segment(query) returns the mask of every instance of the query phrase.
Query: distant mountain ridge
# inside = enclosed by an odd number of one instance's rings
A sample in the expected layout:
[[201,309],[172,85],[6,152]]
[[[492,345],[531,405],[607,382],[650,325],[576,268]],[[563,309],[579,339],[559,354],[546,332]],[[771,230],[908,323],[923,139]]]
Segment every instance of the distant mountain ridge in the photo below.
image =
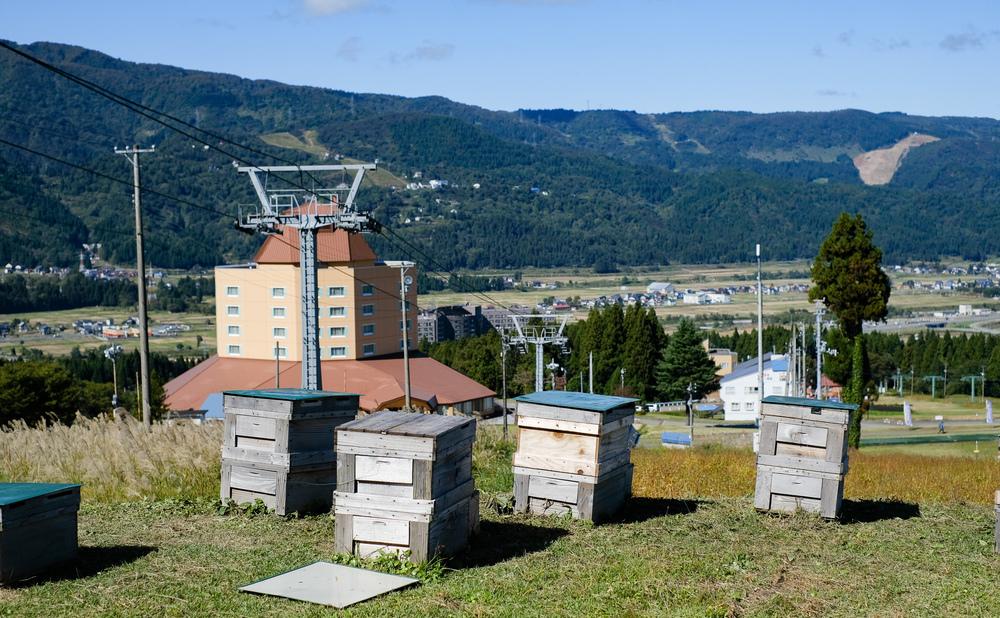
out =
[[[119,93],[285,159],[301,163],[320,162],[339,154],[357,160],[379,161],[380,173],[358,199],[393,229],[422,246],[445,268],[583,267],[743,260],[759,239],[773,258],[812,257],[829,224],[841,210],[863,212],[875,229],[876,238],[891,260],[958,255],[972,260],[999,253],[1000,121],[978,118],[937,118],[853,110],[759,114],[715,111],[653,114],[614,110],[543,110],[493,111],[440,98],[361,94],[118,60],[90,49],[38,42],[22,49]],[[0,137],[125,179],[129,176],[124,162],[110,152],[117,143],[157,143],[157,152],[143,162],[146,186],[235,215],[239,204],[253,202],[248,183],[232,168],[232,160],[165,129],[5,51],[0,51]],[[128,189],[0,145],[0,212],[16,214],[28,198],[56,213],[58,233],[39,235],[37,244],[18,243],[12,225],[0,226],[0,248],[26,262],[66,263],[82,239],[102,243],[108,260],[132,260]],[[232,220],[151,196],[145,198],[151,237],[150,258],[155,265],[185,267],[248,259],[259,240],[232,231]],[[940,139],[907,151],[883,186],[864,186],[853,159],[896,144],[915,132]],[[395,243],[376,238],[372,243],[383,256],[421,258]],[[416,180],[420,178],[449,180],[441,191],[399,189]]]

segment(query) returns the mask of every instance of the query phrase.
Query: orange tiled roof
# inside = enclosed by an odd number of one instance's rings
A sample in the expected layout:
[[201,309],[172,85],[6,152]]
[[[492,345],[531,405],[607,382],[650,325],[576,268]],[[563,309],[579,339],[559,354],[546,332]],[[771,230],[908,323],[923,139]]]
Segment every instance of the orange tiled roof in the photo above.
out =
[[[362,235],[358,233],[349,233],[341,229],[323,228],[317,232],[317,260],[322,263],[342,263],[374,261],[377,257]],[[267,236],[254,258],[254,262],[260,264],[299,264],[299,235],[297,230],[279,226],[280,234]]]
[[[226,358],[213,356],[164,385],[167,408],[174,410],[200,409],[211,394],[228,390],[274,388],[274,360]],[[387,403],[404,397],[402,359],[373,359],[369,360],[340,360],[322,361],[321,367],[324,390],[359,393],[361,408],[370,411],[378,410]],[[410,359],[411,395],[419,401],[434,401],[445,406],[495,395],[493,391],[462,374],[429,357],[415,357]],[[279,382],[283,388],[298,388],[301,384],[300,362],[282,362]]]

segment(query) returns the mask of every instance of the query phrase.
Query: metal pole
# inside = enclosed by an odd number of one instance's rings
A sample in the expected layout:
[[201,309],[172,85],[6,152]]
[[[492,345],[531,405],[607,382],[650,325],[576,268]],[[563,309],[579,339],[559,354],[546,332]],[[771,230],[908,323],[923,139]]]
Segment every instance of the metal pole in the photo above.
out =
[[400,267],[400,274],[401,305],[402,319],[403,345],[404,372],[405,390],[405,408],[406,412],[411,410],[411,401],[410,378],[408,352],[407,306],[406,295],[407,288],[404,277],[406,267]]
[[116,366],[116,361],[114,357],[112,357],[113,371],[114,392],[113,401],[113,408],[118,406],[118,386]]
[[147,430],[151,428],[150,380],[149,363],[148,321],[146,302],[146,280],[141,203],[140,178],[140,153],[152,153],[155,149],[141,149],[135,144],[132,148],[115,149],[116,153],[124,155],[131,164],[133,169],[133,179],[137,265],[138,305],[139,312],[140,348],[141,404],[143,422]]
[[592,350],[589,354],[589,393],[592,394],[594,393],[593,377],[594,370],[593,365],[593,353]]
[[759,242],[756,246],[757,274],[757,307],[758,311],[757,322],[757,391],[758,395],[757,414],[759,417],[761,402],[764,396],[763,342],[763,302],[762,279],[761,256],[761,248]]
[[300,243],[300,259],[302,304],[301,308],[303,333],[302,342],[302,389],[322,391],[322,379],[319,337],[319,311],[317,297],[318,292],[316,251],[317,227],[307,226],[299,229]]
[[585,392],[583,390],[584,379],[583,378],[583,373],[581,370],[579,377],[579,392],[581,393]]
[[625,369],[623,366],[620,370],[620,387],[624,392],[624,383]]
[[[274,349],[275,357],[275,387],[276,389],[280,388],[280,372],[279,349],[279,342],[275,340],[275,351]],[[346,384],[345,387],[346,390]]]
[[502,374],[503,420],[503,434],[505,442],[508,438],[508,421],[507,398],[506,367],[506,362],[507,346],[501,338],[501,354]]
[[816,301],[816,382],[815,399],[822,399],[822,353],[823,349],[822,334],[822,317],[823,313],[820,301]]
[[534,344],[535,348],[536,361],[535,384],[535,388],[536,392],[542,391],[544,389],[543,376],[543,359],[544,349],[543,344],[539,341]]
[[807,335],[805,323],[803,323],[800,328],[801,332],[801,343],[802,351],[800,361],[800,393],[804,398],[806,391],[806,387],[807,377],[806,373]]

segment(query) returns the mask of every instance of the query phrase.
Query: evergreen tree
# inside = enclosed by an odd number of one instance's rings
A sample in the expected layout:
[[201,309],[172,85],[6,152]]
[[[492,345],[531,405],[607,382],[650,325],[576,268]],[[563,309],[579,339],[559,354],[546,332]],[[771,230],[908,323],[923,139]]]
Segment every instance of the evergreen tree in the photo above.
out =
[[842,212],[822,245],[812,267],[811,273],[814,284],[809,291],[809,301],[821,300],[837,317],[846,335],[851,339],[862,333],[862,322],[883,320],[886,316],[891,288],[889,278],[881,269],[882,251],[872,242],[872,234],[860,214],[852,216]]
[[647,401],[653,399],[656,394],[656,367],[661,354],[662,329],[655,317],[655,313],[645,311],[637,305],[629,306],[625,316],[626,334],[624,349],[625,384],[633,394]]
[[605,309],[604,326],[600,346],[595,353],[595,385],[604,384],[604,393],[613,393],[617,390],[620,379],[619,372],[622,366],[625,336],[624,313],[620,304],[616,303]]
[[863,335],[855,338],[851,358],[851,372],[850,381],[843,391],[843,398],[846,402],[858,405],[858,409],[851,413],[848,430],[848,447],[858,448],[860,444],[861,426],[861,420],[867,412],[868,404],[866,396],[868,390],[866,382],[866,364],[865,359],[866,353]]
[[680,321],[677,331],[671,336],[663,354],[663,358],[657,366],[657,389],[664,400],[678,400],[687,398],[687,389],[690,384],[693,388],[693,398],[698,399],[719,388],[719,382],[716,376],[717,368],[702,345],[702,338],[692,320],[684,318]]

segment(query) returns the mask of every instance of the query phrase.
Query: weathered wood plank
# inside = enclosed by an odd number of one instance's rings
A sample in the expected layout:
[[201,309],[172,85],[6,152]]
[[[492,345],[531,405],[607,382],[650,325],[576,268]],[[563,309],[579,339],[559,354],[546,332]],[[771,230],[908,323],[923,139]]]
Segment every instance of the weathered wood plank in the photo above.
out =
[[337,478],[337,491],[355,492],[356,474],[355,469],[356,455],[343,453],[337,453],[337,466],[336,470]]
[[765,404],[764,415],[774,417],[781,417],[790,419],[829,423],[832,425],[847,426],[849,415],[847,411],[830,409],[812,408],[779,404]]
[[230,487],[249,491],[257,493],[262,493],[274,495],[277,489],[277,477],[276,473],[237,465],[231,465],[229,477],[230,483]]
[[775,455],[780,456],[787,456],[799,458],[804,458],[820,460],[826,460],[827,451],[825,447],[820,447],[801,445],[783,442],[778,442],[775,446]]
[[275,419],[231,414],[227,415],[235,424],[235,432],[237,436],[253,437],[274,440],[277,435],[277,420]]
[[395,483],[412,484],[414,477],[414,460],[405,458],[391,457],[379,457],[363,455],[357,455],[355,462],[355,477],[357,481],[368,481],[386,483]]
[[822,493],[823,479],[810,476],[782,474],[773,474],[771,481],[771,490],[772,494],[780,494],[800,497],[820,499]]
[[758,464],[778,467],[782,467],[813,472],[822,472],[840,474],[843,468],[843,464],[839,462],[830,462],[808,458],[779,455],[770,456],[758,455]]
[[529,501],[529,497],[528,493],[529,489],[530,475],[519,473],[515,471],[514,476],[514,487],[515,511],[522,513],[528,511]]
[[416,496],[414,486],[409,484],[393,484],[358,481],[356,487],[356,493],[396,497],[401,498],[420,498],[420,496]]
[[827,428],[808,426],[794,423],[782,422],[777,422],[777,434],[776,438],[778,442],[782,442],[805,446],[809,446],[826,448],[828,437],[831,432]]
[[353,540],[391,545],[410,545],[410,527],[409,522],[395,519],[370,517],[353,517]]
[[577,503],[578,494],[580,483],[544,477],[535,475],[530,477],[528,491],[529,497],[554,500],[570,503]]
[[595,423],[588,423],[566,420],[558,420],[540,417],[519,416],[516,426],[528,428],[576,433],[588,435],[600,435],[602,425]]
[[400,436],[344,430],[342,425],[337,432],[337,449],[346,453],[345,449],[372,449],[376,455],[383,452],[387,455],[393,452],[405,452],[412,453],[416,456],[409,458],[432,459],[434,454],[434,439],[425,437]]
[[353,553],[354,549],[353,528],[353,515],[338,513],[335,516],[335,551],[338,553]]

